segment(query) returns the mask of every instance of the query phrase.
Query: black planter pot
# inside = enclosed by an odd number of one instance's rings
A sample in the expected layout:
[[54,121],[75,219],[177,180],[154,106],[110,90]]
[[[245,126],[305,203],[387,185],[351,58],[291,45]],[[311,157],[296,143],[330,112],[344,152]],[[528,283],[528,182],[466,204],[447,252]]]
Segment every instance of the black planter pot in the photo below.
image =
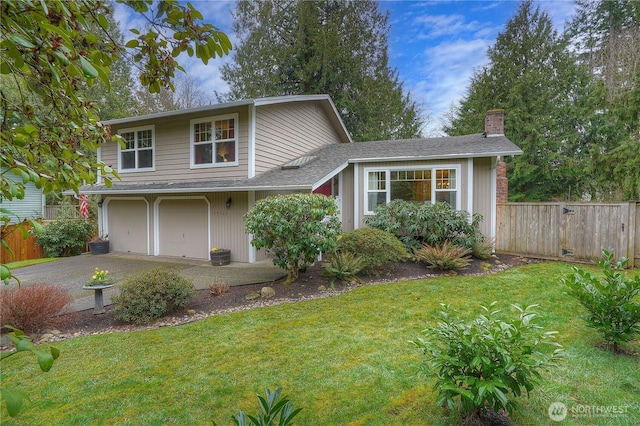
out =
[[211,252],[210,253],[211,264],[214,266],[220,266],[229,265],[230,263],[230,250],[223,250],[225,251]]
[[109,241],[96,241],[94,242],[89,242],[89,249],[91,254],[105,254],[109,252]]

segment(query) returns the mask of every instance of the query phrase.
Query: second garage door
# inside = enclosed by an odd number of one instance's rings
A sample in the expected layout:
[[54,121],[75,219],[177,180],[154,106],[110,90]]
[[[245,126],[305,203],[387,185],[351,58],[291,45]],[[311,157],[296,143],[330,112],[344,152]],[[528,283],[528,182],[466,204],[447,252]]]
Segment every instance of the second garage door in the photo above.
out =
[[209,229],[209,210],[208,203],[203,199],[162,199],[158,205],[158,255],[208,259],[209,253],[208,241]]

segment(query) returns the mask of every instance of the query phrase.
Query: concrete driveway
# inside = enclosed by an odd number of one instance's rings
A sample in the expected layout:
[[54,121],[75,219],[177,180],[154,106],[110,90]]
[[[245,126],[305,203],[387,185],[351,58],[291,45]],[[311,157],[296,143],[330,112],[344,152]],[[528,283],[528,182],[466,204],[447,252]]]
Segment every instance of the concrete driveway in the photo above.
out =
[[[104,290],[104,305],[111,304],[110,296],[119,293],[118,285],[129,277],[154,268],[177,269],[181,275],[191,280],[197,289],[206,289],[217,277],[225,281],[230,285],[243,285],[274,281],[286,275],[285,271],[273,265],[271,260],[258,262],[253,264],[243,263],[234,263],[224,266],[211,266],[210,262],[206,260],[164,257],[143,256],[112,252],[101,255],[83,254],[75,257],[61,258],[51,262],[15,269],[11,272],[20,279],[22,285],[30,285],[38,283],[56,284],[68,289],[74,300],[72,308],[76,310],[92,309],[94,305],[94,291],[81,288],[91,279],[96,268],[109,271],[109,275],[117,279],[117,284],[112,288]],[[13,280],[10,285],[2,288],[14,288],[18,285]]]

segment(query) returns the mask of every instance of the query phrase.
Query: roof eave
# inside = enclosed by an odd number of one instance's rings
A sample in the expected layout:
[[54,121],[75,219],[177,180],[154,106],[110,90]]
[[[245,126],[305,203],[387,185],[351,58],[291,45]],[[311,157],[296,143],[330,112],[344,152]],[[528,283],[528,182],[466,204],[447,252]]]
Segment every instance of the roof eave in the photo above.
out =
[[256,191],[308,190],[310,191],[313,189],[311,184],[306,184],[302,185],[286,185],[278,186],[274,185],[266,186],[246,186],[195,188],[186,188],[142,189],[116,189],[112,188],[100,189],[84,189],[79,192],[88,195],[142,195],[161,194],[190,193],[233,192]]
[[446,159],[469,158],[494,157],[497,156],[511,156],[524,154],[522,150],[516,150],[512,151],[501,151],[477,153],[465,153],[445,155],[439,154],[419,156],[410,155],[406,156],[390,157],[378,157],[358,158],[350,159],[349,162],[354,163],[379,162],[384,161],[414,161],[435,160]]

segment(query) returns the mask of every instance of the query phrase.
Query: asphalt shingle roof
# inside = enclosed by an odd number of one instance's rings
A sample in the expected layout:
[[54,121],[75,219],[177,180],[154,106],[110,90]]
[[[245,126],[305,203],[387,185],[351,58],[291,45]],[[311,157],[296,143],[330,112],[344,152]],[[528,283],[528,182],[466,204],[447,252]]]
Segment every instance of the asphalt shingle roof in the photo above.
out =
[[94,193],[150,193],[195,192],[290,189],[309,190],[351,163],[365,163],[385,161],[430,160],[458,158],[469,158],[520,155],[523,151],[504,136],[485,137],[482,133],[462,136],[335,144],[328,145],[306,154],[315,158],[302,164],[299,168],[289,168],[277,167],[251,179],[237,180],[173,182],[158,182],[134,184],[114,182],[110,189],[103,185],[85,186],[81,188],[81,192],[89,194]]

